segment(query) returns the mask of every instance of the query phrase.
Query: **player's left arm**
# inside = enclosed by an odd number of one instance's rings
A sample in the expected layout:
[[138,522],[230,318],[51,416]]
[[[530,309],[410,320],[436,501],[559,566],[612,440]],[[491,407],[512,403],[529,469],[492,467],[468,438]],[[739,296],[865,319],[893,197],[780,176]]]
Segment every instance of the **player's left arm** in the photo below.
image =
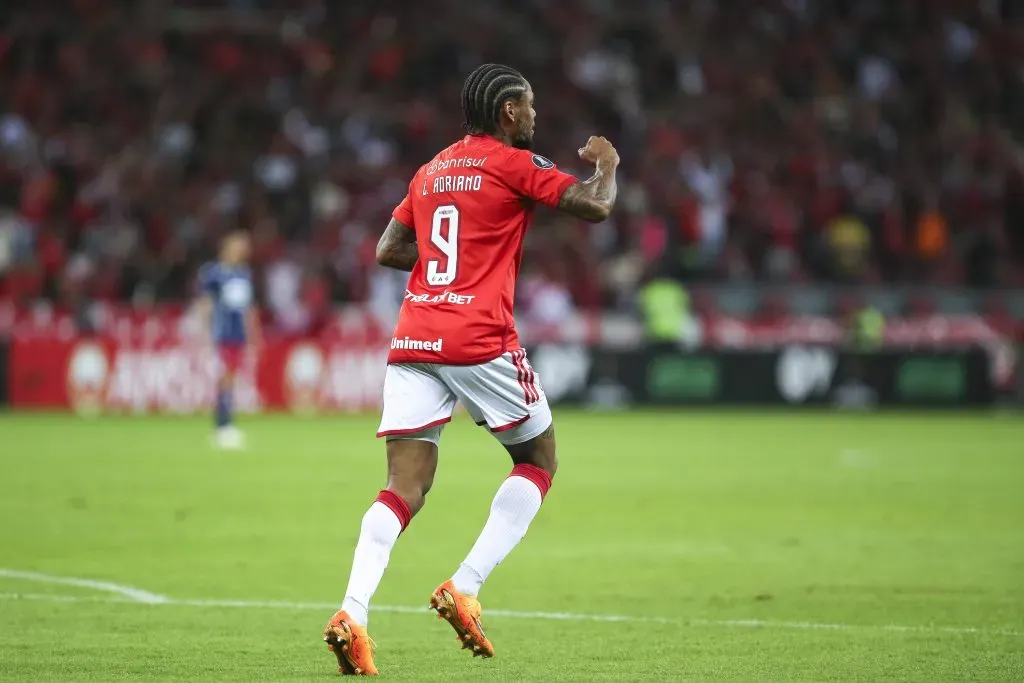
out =
[[619,157],[613,145],[603,137],[591,136],[585,147],[578,150],[581,159],[595,165],[595,171],[592,177],[584,181],[578,182],[565,189],[559,201],[559,209],[584,220],[595,223],[603,221],[609,217],[614,208],[617,196],[616,170],[619,164]]
[[376,257],[378,264],[403,271],[411,271],[419,258],[416,236],[414,229],[393,216],[378,243],[376,250]]
[[617,192],[615,173],[618,163],[617,154],[607,141],[600,139],[607,149],[602,148],[601,159],[593,158],[591,148],[596,137],[591,139],[586,148],[580,150],[581,158],[597,166],[594,175],[586,180],[581,180],[558,169],[553,162],[542,156],[523,150],[516,150],[509,155],[509,165],[503,177],[512,188],[521,194],[548,207],[568,213],[586,221],[596,223],[607,219],[614,208]]
[[560,198],[558,209],[583,220],[594,223],[602,222],[609,217],[615,205],[617,194],[617,186],[614,165],[598,162],[593,176],[585,181],[580,181],[567,188]]

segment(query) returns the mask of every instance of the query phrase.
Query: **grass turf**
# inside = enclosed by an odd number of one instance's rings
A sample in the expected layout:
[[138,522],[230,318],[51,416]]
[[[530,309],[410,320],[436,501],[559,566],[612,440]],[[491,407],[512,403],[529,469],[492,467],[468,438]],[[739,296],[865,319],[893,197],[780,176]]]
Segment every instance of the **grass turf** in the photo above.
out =
[[[446,429],[439,475],[426,509],[397,545],[375,605],[424,607],[423,613],[376,612],[370,626],[379,646],[377,662],[387,680],[423,681],[780,680],[1020,681],[1024,674],[1024,426],[1018,416],[635,413],[600,415],[562,412],[556,416],[562,466],[554,488],[527,539],[493,575],[482,596],[497,658],[482,662],[459,650],[452,631],[424,610],[430,592],[461,561],[485,519],[490,498],[509,466],[501,448],[463,417]],[[0,576],[0,680],[329,680],[335,664],[320,642],[320,631],[343,592],[360,517],[383,480],[382,446],[373,440],[373,417],[244,419],[251,447],[240,455],[210,451],[206,423],[198,419],[97,419],[47,415],[0,415],[0,569],[114,582],[170,597],[171,604],[147,605],[98,589]],[[665,619],[614,622],[493,615],[487,609]],[[290,603],[279,605],[209,606],[207,600]]]

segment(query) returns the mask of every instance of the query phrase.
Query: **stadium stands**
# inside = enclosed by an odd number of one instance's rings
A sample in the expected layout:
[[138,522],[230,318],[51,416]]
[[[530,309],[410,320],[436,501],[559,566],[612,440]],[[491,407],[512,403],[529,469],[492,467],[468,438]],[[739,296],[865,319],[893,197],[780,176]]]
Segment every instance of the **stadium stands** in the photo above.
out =
[[459,135],[458,88],[465,73],[482,60],[510,61],[531,77],[537,96],[539,150],[576,171],[575,147],[594,131],[606,135],[622,149],[622,209],[604,226],[589,229],[544,212],[527,242],[536,277],[568,288],[580,309],[629,308],[644,273],[665,272],[695,287],[697,305],[749,316],[770,300],[795,313],[833,314],[855,299],[889,312],[994,310],[1024,318],[1024,304],[1012,288],[1024,285],[1024,96],[1021,4],[1007,0],[934,2],[755,0],[732,2],[440,1],[435,3],[304,0],[166,1],[151,3],[81,0],[12,4],[0,12],[0,298],[23,305],[44,297],[71,311],[91,301],[180,301],[192,293],[194,271],[223,232],[240,224],[256,235],[260,293],[271,309],[288,310],[303,300],[312,320],[332,302],[383,304],[402,290],[373,264],[373,244],[412,172],[434,150]]

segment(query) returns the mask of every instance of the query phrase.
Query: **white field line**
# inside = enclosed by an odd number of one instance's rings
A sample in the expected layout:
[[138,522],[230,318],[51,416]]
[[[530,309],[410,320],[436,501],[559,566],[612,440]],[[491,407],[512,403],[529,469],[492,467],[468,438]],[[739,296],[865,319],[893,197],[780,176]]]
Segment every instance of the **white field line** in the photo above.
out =
[[0,568],[0,578],[8,578],[34,582],[67,585],[80,587],[98,591],[120,595],[132,601],[150,604],[161,604],[169,601],[167,597],[129,586],[110,582],[73,577],[65,577],[33,572],[13,570]]
[[[885,625],[867,625],[746,619],[716,620],[571,613],[487,610],[489,616],[554,620],[640,623],[659,623],[697,626],[747,628],[751,629],[768,628],[799,630],[836,630],[840,631],[873,630],[896,632],[944,633],[990,635],[1002,635],[1010,637],[1024,637],[1024,633],[1007,629],[989,629],[975,627]],[[33,601],[69,603],[143,604],[196,607],[272,609],[329,611],[337,607],[336,603],[303,602],[181,599],[169,598],[162,602],[141,603],[134,599],[103,596],[76,596],[53,594],[10,593],[0,593],[0,601]],[[427,612],[427,607],[382,605],[373,607],[373,611],[387,613],[418,614]]]
[[[748,619],[714,620],[601,614],[520,611],[506,610],[487,610],[486,615],[510,618],[602,622],[649,623],[675,624],[681,626],[694,626],[759,629],[862,631],[878,631],[935,634],[944,633],[970,635],[998,635],[1010,637],[1024,637],[1024,632],[1005,629],[928,625],[914,626],[890,624],[870,625]],[[146,603],[126,598],[99,596],[76,596],[45,594],[0,593],[0,601],[14,601],[23,600],[68,603],[98,603],[141,604],[211,608],[238,608],[330,611],[336,609],[337,603],[270,601],[179,599],[169,598],[164,602]],[[373,607],[372,611],[385,613],[422,614],[427,612],[427,607],[382,605]]]
[[[24,600],[67,603],[89,602],[94,603],[144,604],[212,608],[243,608],[332,611],[337,609],[337,603],[317,602],[257,601],[204,599],[182,599],[166,598],[160,602],[149,601],[145,602],[125,597],[103,596],[77,596],[53,594],[9,593],[0,593],[0,601],[11,601]],[[647,623],[684,623],[680,620],[662,617],[649,617],[603,614],[515,611],[495,609],[485,611],[488,616],[550,620]],[[430,609],[425,605],[421,607],[386,605],[374,605],[371,610],[382,613],[425,614]]]
[[[1008,629],[931,625],[912,626],[891,624],[871,625],[742,619],[711,620],[602,614],[500,610],[488,610],[486,615],[510,618],[594,622],[655,623],[724,628],[801,630],[872,631],[931,634],[985,635],[1024,638],[1024,631]],[[116,595],[78,596],[52,594],[0,593],[0,601],[35,601],[65,603],[109,603],[210,608],[233,608],[331,611],[337,607],[336,603],[191,599],[176,599],[113,583],[0,569],[0,576],[40,582],[55,583],[91,588]],[[426,613],[426,606],[373,606],[374,612],[412,614]]]

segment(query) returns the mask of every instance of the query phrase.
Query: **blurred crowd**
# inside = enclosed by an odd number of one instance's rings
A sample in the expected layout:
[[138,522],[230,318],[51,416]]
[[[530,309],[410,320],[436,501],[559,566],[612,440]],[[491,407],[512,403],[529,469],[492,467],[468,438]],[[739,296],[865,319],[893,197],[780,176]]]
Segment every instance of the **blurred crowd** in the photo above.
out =
[[70,307],[89,300],[131,301],[138,305],[191,297],[198,265],[213,256],[219,237],[236,226],[252,231],[260,296],[282,327],[306,327],[334,302],[366,302],[386,313],[404,293],[403,275],[374,267],[374,244],[417,166],[462,134],[459,95],[463,76],[485,60],[511,64],[528,75],[537,96],[537,150],[582,177],[587,174],[574,152],[593,133],[612,138],[622,157],[619,211],[596,228],[541,211],[528,238],[521,298],[535,318],[557,320],[569,310],[632,306],[641,283],[658,276],[693,282],[735,281],[963,284],[976,287],[1024,286],[1024,3],[1013,0],[478,0],[36,0],[0,5],[0,297],[24,302],[43,296]]

